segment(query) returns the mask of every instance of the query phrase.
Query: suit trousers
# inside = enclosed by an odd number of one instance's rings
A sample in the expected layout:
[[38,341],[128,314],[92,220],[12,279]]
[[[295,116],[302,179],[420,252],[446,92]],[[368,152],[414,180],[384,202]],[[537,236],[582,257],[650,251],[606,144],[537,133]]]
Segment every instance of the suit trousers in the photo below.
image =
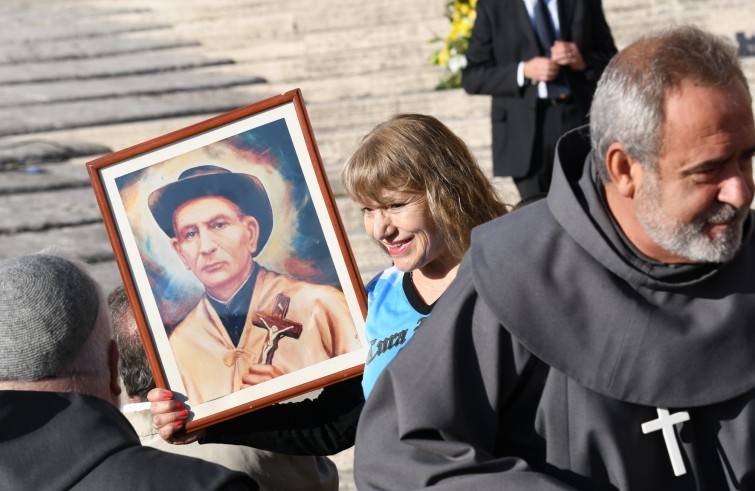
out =
[[549,190],[554,160],[556,144],[559,138],[566,132],[585,123],[580,111],[570,98],[565,100],[538,99],[537,107],[536,126],[530,170],[526,176],[513,178],[520,195],[522,202],[531,201],[546,195]]

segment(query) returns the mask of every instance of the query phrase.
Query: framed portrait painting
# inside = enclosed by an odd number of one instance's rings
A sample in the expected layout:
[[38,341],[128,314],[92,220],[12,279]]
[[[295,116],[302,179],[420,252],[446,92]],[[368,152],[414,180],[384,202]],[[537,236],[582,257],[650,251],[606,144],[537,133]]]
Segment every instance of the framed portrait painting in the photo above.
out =
[[300,91],[293,90],[87,163],[88,171],[157,384],[170,390],[190,408],[189,431],[361,374],[365,357],[364,318],[366,314],[365,293],[318,152]]

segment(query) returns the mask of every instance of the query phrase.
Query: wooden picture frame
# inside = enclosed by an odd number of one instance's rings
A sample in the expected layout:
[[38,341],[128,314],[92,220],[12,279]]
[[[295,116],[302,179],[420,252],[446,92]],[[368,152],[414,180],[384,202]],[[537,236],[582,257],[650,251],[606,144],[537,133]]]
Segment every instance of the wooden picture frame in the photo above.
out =
[[367,298],[319,154],[300,92],[298,88],[87,163],[88,172],[157,384],[174,392],[176,398],[190,409],[187,430],[198,429],[360,374],[366,354],[364,328]]

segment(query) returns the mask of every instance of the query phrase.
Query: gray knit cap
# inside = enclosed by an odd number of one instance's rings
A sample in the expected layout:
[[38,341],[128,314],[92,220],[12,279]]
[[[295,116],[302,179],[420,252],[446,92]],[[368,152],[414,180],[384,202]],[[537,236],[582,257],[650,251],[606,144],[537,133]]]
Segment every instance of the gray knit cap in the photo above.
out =
[[67,366],[75,357],[93,330],[99,308],[99,298],[94,281],[75,265],[66,259],[46,254],[36,254],[0,261],[0,380],[29,381],[51,377]]

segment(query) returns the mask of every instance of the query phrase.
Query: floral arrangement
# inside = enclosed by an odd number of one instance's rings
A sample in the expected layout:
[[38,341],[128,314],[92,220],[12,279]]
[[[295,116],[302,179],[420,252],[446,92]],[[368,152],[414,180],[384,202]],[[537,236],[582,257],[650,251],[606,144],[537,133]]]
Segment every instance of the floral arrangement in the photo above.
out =
[[477,0],[448,0],[446,6],[446,16],[451,23],[451,29],[445,38],[434,37],[430,42],[443,41],[442,47],[431,55],[430,64],[440,66],[444,68],[441,80],[436,89],[445,89],[461,87],[461,70],[465,67],[467,62],[465,54],[468,48],[471,31],[476,17],[476,6]]

